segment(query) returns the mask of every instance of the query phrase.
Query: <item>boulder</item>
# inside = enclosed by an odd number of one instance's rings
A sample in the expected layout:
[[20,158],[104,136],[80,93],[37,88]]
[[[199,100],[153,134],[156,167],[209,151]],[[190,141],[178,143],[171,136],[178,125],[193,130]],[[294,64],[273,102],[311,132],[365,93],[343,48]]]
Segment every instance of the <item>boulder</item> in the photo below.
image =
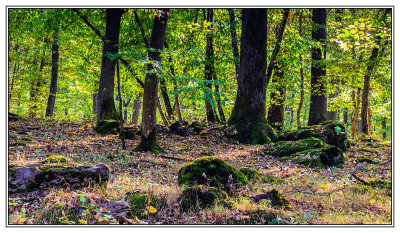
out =
[[28,165],[23,167],[9,167],[9,193],[24,192],[28,192],[34,190],[49,188],[68,187],[72,189],[76,189],[81,187],[85,187],[91,184],[105,184],[109,179],[110,170],[105,164],[99,164],[91,166],[81,166],[71,163],[69,159],[62,156],[52,155],[37,164]]
[[320,139],[326,143],[337,147],[344,151],[348,149],[350,145],[349,141],[347,138],[347,133],[344,124],[336,121],[327,121],[318,125],[310,126],[301,128],[300,130],[287,132],[282,133],[278,138],[279,141],[296,141],[312,137]]
[[279,161],[285,161],[290,160],[293,162],[305,165],[309,167],[316,168],[320,168],[332,166],[342,166],[344,159],[342,150],[336,147],[332,146],[327,146],[329,147],[325,147],[314,149],[310,149],[298,152],[285,157],[281,157]]
[[290,156],[295,153],[311,149],[321,148],[328,147],[328,144],[327,144],[323,141],[317,138],[311,137],[309,138],[303,139],[296,141],[281,141],[277,143],[274,144],[275,149],[272,151],[272,155],[276,157],[285,157]]
[[191,162],[190,162],[179,169],[178,176],[178,184],[181,185],[190,186],[205,185],[218,188],[225,191],[229,193],[233,193],[237,189],[244,186],[249,184],[247,177],[241,172],[229,164],[220,159],[216,158],[213,156],[205,156],[207,157],[202,157]]

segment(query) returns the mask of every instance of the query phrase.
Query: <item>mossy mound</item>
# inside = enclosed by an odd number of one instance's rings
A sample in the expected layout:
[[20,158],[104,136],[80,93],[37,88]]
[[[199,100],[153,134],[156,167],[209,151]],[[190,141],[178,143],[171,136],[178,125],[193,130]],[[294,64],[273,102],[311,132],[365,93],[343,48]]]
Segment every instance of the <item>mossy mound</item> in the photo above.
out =
[[388,189],[392,189],[392,182],[387,180],[381,179],[371,179],[369,180],[368,181],[370,186],[374,188]]
[[266,193],[267,194],[267,198],[271,201],[271,205],[275,207],[282,207],[286,209],[288,209],[290,208],[290,204],[289,203],[281,194],[276,188],[273,188],[273,189]]
[[136,216],[140,218],[147,218],[147,214],[152,214],[151,211],[147,211],[146,207],[150,210],[149,206],[153,207],[157,212],[162,209],[165,205],[165,200],[157,197],[157,196],[153,194],[149,194],[141,193],[137,190],[134,191],[127,194],[128,198],[128,202],[130,206],[131,210],[130,212],[132,216]]
[[245,175],[250,182],[254,182],[273,183],[284,183],[284,181],[274,176],[268,175],[266,175],[260,172],[255,169],[247,167],[242,167],[238,170],[241,172]]
[[356,185],[350,189],[354,194],[361,195],[365,194],[374,190],[369,186],[365,185]]
[[104,121],[101,121],[94,129],[97,133],[101,135],[112,134],[116,134],[118,133],[120,129],[120,125],[119,121],[115,120],[108,120]]
[[272,213],[262,209],[255,209],[257,210],[252,210],[248,211],[245,215],[239,216],[241,215],[230,217],[232,218],[227,219],[227,224],[232,225],[248,225],[263,224],[261,225],[268,224],[280,224],[280,223],[277,219],[277,215],[274,213]]
[[40,161],[41,164],[67,164],[71,163],[71,161],[70,159],[60,155],[51,154],[53,155],[50,155],[46,158]]
[[195,160],[187,164],[181,168],[178,173],[178,184],[181,185],[190,186],[205,185],[219,188],[229,193],[233,191],[232,188],[239,188],[245,185],[249,185],[248,179],[243,173],[239,171],[229,164],[220,159],[216,158],[212,156],[207,156]]
[[277,147],[272,153],[273,156],[278,157],[285,157],[290,156],[295,153],[303,151],[308,150],[311,148],[321,148],[328,147],[328,145],[320,139],[311,137],[312,138],[308,138],[297,141],[290,141],[284,142],[282,141],[275,144]]
[[21,140],[31,142],[34,140],[28,137],[22,137]]
[[201,185],[197,187],[187,187],[183,192],[180,199],[180,205],[181,211],[186,212],[192,210],[204,209],[213,207],[217,204],[220,204],[226,207],[232,207],[232,202],[228,200],[228,194],[220,189],[213,187],[205,187]]
[[341,149],[341,150],[345,150],[349,148],[350,144],[349,140],[347,138],[347,132],[344,124],[340,122],[334,121],[327,121],[318,125],[310,126],[301,128],[300,130],[281,133],[277,140],[284,141],[296,141],[307,138],[311,137],[318,138],[322,140],[326,143],[337,147]]
[[358,162],[362,163],[364,162],[372,164],[377,164],[378,162],[374,160],[367,158],[363,156],[358,156],[357,159]]
[[290,160],[293,162],[305,165],[306,166],[314,168],[322,168],[326,166],[341,166],[344,161],[343,152],[338,148],[333,146],[324,147],[315,149],[311,149],[295,153],[285,157],[282,157],[278,160],[282,161],[286,161]]

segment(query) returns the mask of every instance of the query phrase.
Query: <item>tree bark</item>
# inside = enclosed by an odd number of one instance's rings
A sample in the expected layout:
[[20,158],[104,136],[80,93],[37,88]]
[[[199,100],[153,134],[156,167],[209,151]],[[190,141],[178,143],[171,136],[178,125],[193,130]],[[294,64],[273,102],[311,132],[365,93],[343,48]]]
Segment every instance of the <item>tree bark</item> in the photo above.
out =
[[[311,94],[310,103],[309,120],[308,125],[315,125],[323,122],[327,120],[327,103],[325,83],[326,70],[326,66],[325,61],[323,58],[322,50],[318,47],[313,47],[312,50],[311,82]],[[322,8],[315,8],[312,12],[312,19],[313,23],[312,30],[312,37],[313,41],[319,43],[323,47],[325,47],[326,39],[326,9]]]
[[232,8],[228,8],[230,23],[230,27],[231,41],[233,52],[233,57],[235,66],[236,76],[236,80],[238,79],[240,66],[239,56],[239,52],[237,42],[236,23],[234,11]]
[[118,54],[118,49],[120,26],[121,18],[124,11],[121,9],[115,8],[106,9],[106,33],[104,42],[103,47],[101,69],[99,88],[98,98],[97,105],[97,124],[104,120],[108,120],[112,119],[116,120],[120,120],[118,115],[116,111],[114,99],[114,83],[115,69],[116,59],[112,60],[108,57],[108,53],[114,55]]
[[360,88],[357,88],[357,98],[355,104],[355,108],[353,112],[353,116],[351,128],[351,133],[352,137],[354,137],[357,131],[358,120],[359,116],[360,102],[361,102],[360,97]]
[[347,125],[348,119],[348,110],[349,109],[345,108],[343,114],[343,123]]
[[267,18],[267,9],[259,9],[250,8],[242,10],[242,29],[241,42],[240,65],[237,96],[228,124],[234,126],[238,132],[237,139],[241,142],[245,143],[262,144],[268,141],[265,131],[266,120],[265,116],[266,112],[266,78],[265,74],[266,70],[266,40],[267,32],[266,28]]
[[[205,80],[207,80],[205,84],[204,92],[205,96],[205,102],[207,121],[212,122],[216,122],[219,120],[218,119],[215,113],[215,110],[212,104],[214,101],[211,81],[213,80],[213,75],[215,71],[214,68],[214,62],[213,39],[213,33],[211,32],[207,32],[206,38],[207,42],[206,48],[205,69],[204,67],[205,73]],[[212,23],[208,26],[207,30],[213,30],[213,9],[208,9],[207,12],[207,16],[206,18],[207,22]]]
[[52,47],[52,67],[51,74],[50,93],[48,99],[48,101],[46,111],[46,116],[48,117],[52,117],[53,115],[55,105],[57,89],[58,73],[59,52],[59,47],[58,42],[59,32],[58,25],[55,27],[57,27],[54,31]]
[[[300,98],[299,105],[297,111],[296,117],[297,125],[298,129],[302,128],[301,127],[300,117],[304,100],[304,77],[303,64],[303,60],[302,55],[299,55],[300,65],[300,79],[301,77],[300,84]],[[303,18],[302,11],[300,11],[299,20],[299,34],[301,38],[302,36],[302,22]]]
[[267,118],[268,124],[279,130],[281,130],[284,124],[284,106],[286,91],[286,84],[284,80],[284,67],[282,67],[281,62],[274,67],[275,72],[273,76],[271,82],[277,86],[271,91],[270,98],[270,106],[268,110]]
[[139,93],[134,101],[133,106],[133,111],[131,124],[136,125],[138,124],[138,120],[140,115],[140,111],[142,103],[142,97],[143,93],[141,92],[139,92]]
[[387,136],[386,129],[386,117],[384,117],[382,121],[382,139],[385,140],[386,140]]
[[[158,94],[159,78],[155,72],[150,72],[146,75],[146,79],[144,85],[143,103],[142,120],[142,130],[141,141],[137,148],[139,150],[147,151],[151,151],[155,153],[159,152],[160,148],[158,145],[156,138],[156,125],[157,121],[156,116],[156,112],[158,99]],[[161,62],[160,50],[162,50],[165,39],[165,36],[167,25],[169,9],[164,9],[159,17],[155,16],[153,26],[150,44],[151,51],[149,51],[149,56],[150,60],[157,62]],[[155,69],[151,63],[149,63],[147,69],[151,70]]]

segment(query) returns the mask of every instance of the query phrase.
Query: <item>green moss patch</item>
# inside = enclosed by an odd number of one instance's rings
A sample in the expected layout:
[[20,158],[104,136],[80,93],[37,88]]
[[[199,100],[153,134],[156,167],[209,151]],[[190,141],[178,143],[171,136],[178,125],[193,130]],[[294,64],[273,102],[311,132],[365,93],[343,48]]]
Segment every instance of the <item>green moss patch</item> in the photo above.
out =
[[375,188],[388,189],[392,189],[392,182],[387,180],[381,179],[371,179],[367,181],[371,187]]
[[233,185],[234,187],[239,188],[245,185],[249,185],[248,179],[243,173],[239,171],[229,164],[220,159],[216,158],[212,156],[207,156],[195,160],[187,164],[181,168],[178,173],[178,184],[181,185],[190,186],[205,185],[220,188],[228,192],[232,191],[230,187]]
[[297,141],[279,142],[274,145],[278,147],[273,151],[272,155],[276,157],[284,157],[291,156],[295,153],[312,149],[328,147],[326,143],[321,140],[317,138],[306,138],[308,139],[304,139]]
[[118,134],[120,130],[120,123],[116,120],[108,120],[98,123],[98,124],[94,129],[97,133],[101,135],[112,134]]
[[315,149],[311,149],[295,153],[289,156],[284,157],[280,158],[280,161],[286,161],[290,160],[295,163],[299,163],[312,168],[322,168],[328,166],[341,166],[344,161],[343,152],[338,148],[333,146],[324,147]]
[[60,155],[56,155],[52,154],[54,155],[50,155],[46,158],[44,159],[39,163],[44,164],[68,164],[72,161],[70,159]]
[[373,164],[377,164],[378,162],[374,160],[361,156],[359,156],[358,158],[357,156],[357,161],[361,163],[365,162],[368,163]]
[[146,207],[150,210],[149,206],[151,206],[156,210],[158,211],[164,207],[165,203],[166,203],[164,199],[159,198],[155,195],[153,194],[149,194],[141,193],[137,190],[134,191],[129,193],[128,194],[129,197],[128,202],[129,203],[131,210],[131,214],[132,216],[136,216],[140,218],[147,218],[147,214],[151,214],[151,212],[147,211]]
[[25,142],[17,141],[18,142],[13,142],[8,145],[10,146],[26,146],[26,143]]
[[274,176],[268,175],[266,175],[260,172],[255,169],[247,167],[242,167],[238,170],[241,172],[246,176],[249,181],[254,182],[274,183],[284,183],[284,181]]
[[182,211],[186,212],[192,210],[211,208],[218,204],[224,205],[226,207],[232,207],[232,202],[228,200],[228,194],[221,190],[214,187],[207,187],[200,185],[197,187],[186,187],[181,196],[180,205]]
[[11,121],[17,121],[21,119],[21,117],[19,115],[12,113],[9,112],[8,115],[8,120]]

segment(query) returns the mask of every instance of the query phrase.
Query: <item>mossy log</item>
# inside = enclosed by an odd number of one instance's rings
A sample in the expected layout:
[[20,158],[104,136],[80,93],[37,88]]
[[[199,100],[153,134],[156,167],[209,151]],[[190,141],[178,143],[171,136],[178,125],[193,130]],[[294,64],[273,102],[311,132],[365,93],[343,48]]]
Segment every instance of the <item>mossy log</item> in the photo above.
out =
[[307,138],[312,137],[318,138],[322,140],[326,143],[337,147],[344,151],[348,149],[350,145],[349,141],[347,138],[347,132],[344,124],[336,121],[327,121],[317,125],[304,127],[299,130],[295,131],[285,132],[279,135],[278,141],[296,141]]
[[110,172],[108,167],[103,164],[99,164],[92,166],[79,166],[71,162],[69,159],[62,156],[52,155],[43,160],[38,164],[29,165],[24,167],[9,167],[9,177],[8,188],[10,193],[15,193],[26,192],[48,188],[68,187],[74,189],[87,186],[91,184],[105,184],[109,179]]
[[273,144],[276,148],[272,153],[273,156],[278,157],[285,157],[290,156],[295,153],[311,149],[321,148],[328,147],[328,144],[327,144],[323,141],[317,138],[309,137],[311,138],[302,139],[298,141],[281,141],[277,143]]
[[249,184],[247,177],[241,172],[229,164],[220,159],[216,158],[212,156],[207,156],[195,160],[185,165],[179,170],[178,175],[178,184],[181,185],[190,186],[205,185],[213,187],[219,188],[229,193],[235,192],[234,190]]

